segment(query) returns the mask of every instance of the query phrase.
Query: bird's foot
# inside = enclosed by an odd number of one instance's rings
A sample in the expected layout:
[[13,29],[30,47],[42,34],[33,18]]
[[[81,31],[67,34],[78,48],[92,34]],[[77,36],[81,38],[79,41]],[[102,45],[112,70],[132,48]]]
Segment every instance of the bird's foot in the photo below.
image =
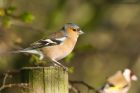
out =
[[62,67],[64,71],[68,71],[68,68],[67,67],[62,65],[61,67]]

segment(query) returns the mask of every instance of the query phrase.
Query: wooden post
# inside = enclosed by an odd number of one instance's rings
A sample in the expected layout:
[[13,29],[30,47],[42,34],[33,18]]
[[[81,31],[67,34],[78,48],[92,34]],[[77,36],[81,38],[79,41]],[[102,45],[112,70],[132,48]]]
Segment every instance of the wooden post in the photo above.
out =
[[21,72],[21,82],[26,83],[30,84],[29,85],[29,88],[25,89],[25,93],[68,93],[68,74],[67,72],[62,69],[64,68],[54,67],[25,67],[21,70],[20,74]]

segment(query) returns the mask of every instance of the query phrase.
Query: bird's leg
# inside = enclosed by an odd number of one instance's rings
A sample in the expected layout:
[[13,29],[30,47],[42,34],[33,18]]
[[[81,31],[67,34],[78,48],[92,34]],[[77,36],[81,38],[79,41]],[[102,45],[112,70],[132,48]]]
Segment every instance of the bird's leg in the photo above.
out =
[[57,61],[56,60],[52,60],[53,64],[56,66],[62,67],[65,71],[67,71],[67,67],[66,67]]
[[57,65],[54,61],[53,63],[55,67],[56,66],[60,67],[61,66]]

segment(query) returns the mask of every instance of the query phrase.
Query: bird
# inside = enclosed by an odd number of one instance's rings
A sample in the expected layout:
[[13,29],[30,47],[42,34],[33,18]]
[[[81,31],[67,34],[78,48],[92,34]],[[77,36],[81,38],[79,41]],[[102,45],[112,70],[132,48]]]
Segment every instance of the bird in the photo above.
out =
[[137,76],[133,74],[131,70],[127,68],[125,69],[123,70],[125,71],[118,70],[120,71],[118,71],[114,74],[112,76],[108,77],[106,82],[102,87],[97,90],[97,93],[127,93],[131,86],[131,82],[132,80],[136,81],[137,80]]
[[66,23],[60,30],[51,34],[46,38],[41,39],[29,45],[29,47],[19,50],[13,52],[16,53],[27,53],[32,54],[39,55],[39,60],[43,60],[46,59],[50,61],[56,66],[63,67],[65,69],[67,68],[58,61],[64,58],[71,53],[75,46],[78,38],[80,35],[84,33],[80,28],[79,26],[73,23]]

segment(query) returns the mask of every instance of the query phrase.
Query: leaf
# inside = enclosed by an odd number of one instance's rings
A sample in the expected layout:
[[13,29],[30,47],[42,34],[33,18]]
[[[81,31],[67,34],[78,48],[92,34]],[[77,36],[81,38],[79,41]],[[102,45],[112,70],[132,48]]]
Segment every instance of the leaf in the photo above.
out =
[[16,8],[17,7],[11,6],[6,9],[5,10],[8,15],[11,15],[15,12]]
[[32,14],[28,12],[25,12],[23,13],[18,17],[22,20],[20,21],[22,21],[26,23],[28,23],[32,22],[35,18]]

